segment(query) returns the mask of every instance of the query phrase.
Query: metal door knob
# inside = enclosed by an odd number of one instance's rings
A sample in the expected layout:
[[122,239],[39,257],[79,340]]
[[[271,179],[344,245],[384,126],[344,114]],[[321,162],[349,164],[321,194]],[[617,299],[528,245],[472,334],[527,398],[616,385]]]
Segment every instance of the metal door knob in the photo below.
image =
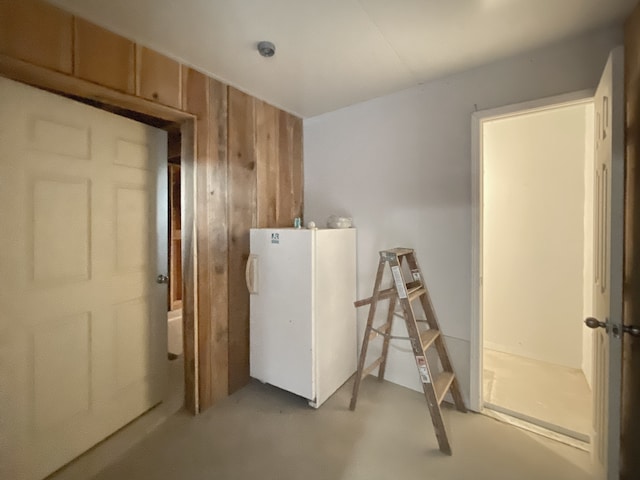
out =
[[[621,332],[628,334],[635,337],[640,337],[640,327],[625,325],[624,326],[614,325],[611,330],[613,334],[616,338],[620,336]],[[609,331],[609,322],[602,322],[592,317],[587,317],[584,322],[586,326],[593,329],[600,328],[604,328]]]
[[640,337],[640,327],[625,325],[624,324],[623,329],[624,333],[626,333],[634,337]]
[[607,329],[608,325],[608,323],[606,322],[602,322],[597,319],[592,317],[589,317],[584,320],[585,325],[590,328],[594,329],[599,328],[603,328]]
[[158,284],[168,284],[169,280],[169,277],[165,275],[161,274],[157,276],[157,280],[156,280]]

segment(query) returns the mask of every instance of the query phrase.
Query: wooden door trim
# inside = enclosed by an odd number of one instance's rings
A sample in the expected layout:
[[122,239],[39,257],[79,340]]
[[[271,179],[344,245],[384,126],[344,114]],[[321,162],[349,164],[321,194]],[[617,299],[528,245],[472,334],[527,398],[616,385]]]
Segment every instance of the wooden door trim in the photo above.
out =
[[65,95],[71,95],[86,99],[180,125],[182,140],[181,162],[182,172],[181,184],[183,203],[183,236],[182,249],[183,271],[183,314],[185,385],[185,407],[193,414],[199,413],[198,394],[198,354],[197,303],[198,281],[197,268],[195,199],[198,192],[195,179],[195,152],[196,132],[195,125],[196,117],[192,114],[107,88],[69,75],[38,66],[0,54],[0,75],[32,86]]
[[195,118],[192,114],[138,97],[111,89],[76,77],[35,65],[4,55],[0,53],[0,75],[26,84],[60,93],[73,95],[111,105],[167,121],[178,123]]

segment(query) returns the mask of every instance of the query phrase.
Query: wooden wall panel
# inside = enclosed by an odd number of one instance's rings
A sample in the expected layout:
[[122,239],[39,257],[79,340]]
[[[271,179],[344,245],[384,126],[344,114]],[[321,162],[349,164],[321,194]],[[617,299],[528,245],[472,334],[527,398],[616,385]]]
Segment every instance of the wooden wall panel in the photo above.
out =
[[292,227],[294,218],[293,185],[293,162],[292,153],[293,117],[289,114],[283,111],[279,111],[278,126],[279,133],[278,144],[279,172],[278,185],[278,213],[277,223],[279,227]]
[[228,296],[227,179],[227,86],[190,69],[185,78],[188,89],[187,106],[198,114],[198,135],[196,168],[197,186],[196,209],[198,263],[198,313],[199,403],[201,411],[228,395],[228,366],[229,356],[228,313],[229,309]]
[[[625,253],[623,298],[624,302],[623,319],[625,325],[640,326],[640,255],[638,251],[640,244],[640,54],[640,6],[636,6],[625,25],[625,91],[626,129],[625,141],[626,145],[625,200]],[[621,480],[640,479],[640,457],[637,452],[640,441],[640,414],[637,409],[640,404],[640,339],[625,334],[623,339],[621,460]]]
[[210,321],[206,321],[211,317],[211,302],[208,286],[210,282],[209,253],[206,243],[207,237],[206,233],[207,217],[206,211],[207,173],[210,156],[209,115],[209,84],[206,76],[198,72],[189,69],[186,79],[187,88],[186,107],[196,116],[195,173],[196,190],[195,205],[195,218],[196,224],[195,239],[197,255],[197,311],[196,326],[197,336],[196,340],[198,392],[198,403],[200,412],[206,408],[201,402],[209,403],[211,395],[211,382],[205,380],[211,378],[211,345],[207,340],[212,337]]
[[74,73],[77,77],[120,91],[133,94],[135,89],[135,46],[133,42],[82,19],[75,18],[75,40]]
[[303,203],[302,132],[302,120],[261,101],[256,101],[256,138],[258,227],[291,227],[295,217],[302,217]]
[[229,261],[229,392],[235,392],[249,381],[249,296],[245,282],[245,268],[249,253],[249,229],[256,225],[256,161],[254,137],[255,133],[254,98],[229,86],[228,115],[228,135],[229,175],[228,179]]
[[195,195],[197,191],[195,168],[197,135],[196,128],[196,120],[192,119],[181,123],[181,183],[182,261],[183,299],[182,314],[185,388],[184,392],[185,408],[193,414],[199,413],[198,394],[199,389],[198,374],[198,343],[199,334],[196,321],[198,317],[197,306],[197,296],[198,274],[196,262],[196,234],[197,226],[195,220]]
[[292,217],[303,217],[303,198],[304,182],[303,159],[303,124],[302,119],[294,116],[290,116],[292,124],[292,149],[291,147],[292,164]]
[[137,94],[143,98],[159,102],[159,103],[179,109],[182,108],[182,65],[174,60],[145,47],[137,46],[136,50],[137,86]]
[[40,1],[28,0],[1,0],[0,5],[0,53],[37,65],[61,72],[68,73],[72,72],[73,19],[72,15]]
[[273,227],[277,226],[279,171],[278,146],[278,109],[262,101],[256,100],[255,105],[256,127],[256,156],[257,166],[256,170],[257,182],[257,226],[261,228]]
[[229,394],[229,301],[228,228],[227,208],[228,202],[228,152],[227,148],[228,130],[228,86],[216,80],[209,78],[210,90],[210,117],[211,161],[208,172],[208,188],[204,193],[209,195],[206,201],[208,213],[208,224],[206,232],[211,271],[209,288],[211,298],[212,312],[210,317],[212,338],[206,339],[212,346],[211,358],[212,368],[210,380],[212,384],[210,403],[205,405],[211,405]]

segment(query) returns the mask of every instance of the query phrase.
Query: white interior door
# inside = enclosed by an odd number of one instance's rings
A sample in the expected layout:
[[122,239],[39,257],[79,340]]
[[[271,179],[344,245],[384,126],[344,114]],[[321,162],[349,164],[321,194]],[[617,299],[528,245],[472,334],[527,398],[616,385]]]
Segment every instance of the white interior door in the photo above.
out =
[[[157,170],[166,160],[166,132],[0,77],[0,332],[0,478],[33,480],[45,477],[162,400],[166,381],[166,285],[156,284],[156,274],[166,272],[166,167],[159,176]],[[165,231],[158,236],[156,226],[165,224]],[[156,197],[165,199],[157,209]]]
[[595,150],[595,237],[594,294],[595,318],[587,319],[587,326],[596,327],[594,334],[594,405],[592,451],[594,461],[601,471],[601,478],[609,480],[619,480],[621,373],[621,346],[623,258],[624,170],[624,144],[623,51],[621,47],[611,53],[596,92],[595,101]]

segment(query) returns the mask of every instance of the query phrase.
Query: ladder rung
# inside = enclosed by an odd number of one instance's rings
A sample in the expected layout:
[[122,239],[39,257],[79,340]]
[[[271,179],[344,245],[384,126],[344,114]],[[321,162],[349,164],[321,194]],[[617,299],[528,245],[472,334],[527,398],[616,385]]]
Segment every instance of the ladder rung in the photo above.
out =
[[416,287],[413,289],[408,291],[408,297],[409,301],[412,301],[425,293],[426,293],[426,289],[422,286],[418,286],[420,287]]
[[421,332],[420,337],[423,349],[425,352],[431,344],[440,336],[440,331],[435,329],[430,329]]
[[372,363],[372,364],[365,368],[363,372],[362,373],[361,378],[364,378],[383,362],[383,357],[379,357],[379,358]]
[[394,248],[392,249],[386,250],[385,252],[394,254],[398,256],[409,255],[407,254],[411,254],[415,251],[413,249],[405,248]]
[[416,281],[407,282],[406,287],[409,290],[411,290],[417,287],[418,287],[422,286],[422,282],[418,280],[414,280]]
[[388,333],[389,327],[390,329],[391,324],[389,321],[381,326],[376,328],[372,330],[369,336],[369,340],[373,340],[375,338],[380,334],[383,334]]
[[435,392],[438,405],[440,405],[455,377],[454,373],[445,371],[438,374],[434,381],[433,385]]

